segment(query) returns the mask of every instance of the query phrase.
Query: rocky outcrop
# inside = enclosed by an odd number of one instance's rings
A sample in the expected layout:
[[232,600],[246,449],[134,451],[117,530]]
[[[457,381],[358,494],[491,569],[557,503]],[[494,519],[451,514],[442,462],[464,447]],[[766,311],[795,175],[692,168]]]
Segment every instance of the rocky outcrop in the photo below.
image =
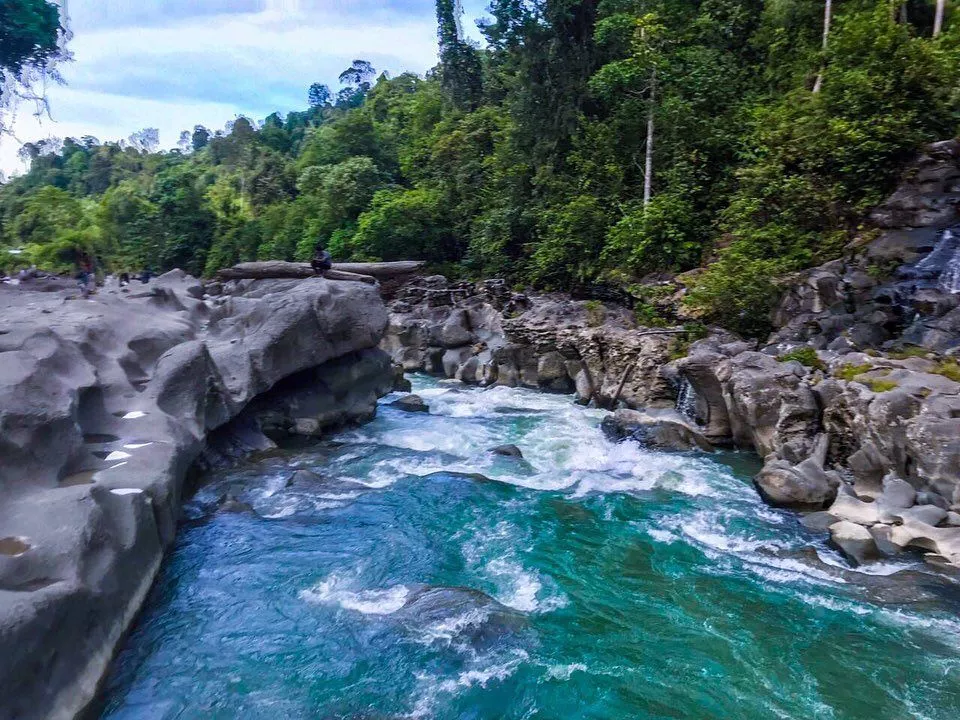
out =
[[774,353],[802,343],[818,349],[841,353],[858,350],[896,348],[903,345],[920,346],[940,353],[960,348],[960,141],[952,140],[931,145],[908,172],[898,190],[871,215],[875,228],[848,247],[846,256],[801,274],[787,287],[772,320],[779,329],[770,340]]
[[[176,270],[145,286],[131,286],[129,293],[113,286],[89,300],[71,299],[69,291],[38,293],[0,287],[0,645],[0,716],[11,718],[71,718],[90,701],[119,639],[138,610],[176,529],[183,478],[213,432],[238,424],[225,447],[248,448],[270,443],[254,420],[271,418],[267,431],[317,434],[323,427],[369,416],[378,393],[388,389],[394,376],[388,359],[376,348],[388,320],[374,286],[318,280],[229,282],[211,299],[198,282]],[[257,411],[245,421],[234,420],[247,407]]]
[[669,379],[659,372],[677,346],[678,329],[639,328],[629,309],[592,301],[576,301],[560,294],[531,296],[511,292],[502,280],[488,280],[481,283],[449,283],[441,275],[418,279],[400,291],[390,305],[390,327],[382,347],[407,370],[441,375],[473,384],[519,386],[552,392],[575,393],[579,401],[613,408],[619,401],[630,407],[673,406],[675,391]]

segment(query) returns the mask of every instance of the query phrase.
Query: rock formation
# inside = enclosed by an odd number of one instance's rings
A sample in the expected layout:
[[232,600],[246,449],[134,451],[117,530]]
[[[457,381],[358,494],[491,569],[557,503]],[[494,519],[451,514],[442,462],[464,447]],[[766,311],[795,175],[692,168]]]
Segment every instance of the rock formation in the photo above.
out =
[[[321,279],[229,282],[211,299],[200,283],[176,270],[147,285],[108,288],[90,300],[72,299],[70,291],[28,292],[0,285],[0,646],[0,716],[7,718],[71,718],[91,700],[118,641],[140,607],[176,529],[183,478],[213,432],[225,454],[272,445],[261,429],[275,435],[291,432],[315,435],[332,425],[371,416],[378,395],[392,389],[394,373],[388,358],[376,348],[388,320],[375,286]],[[235,420],[247,406],[255,415]]]
[[[931,145],[893,196],[872,215],[876,226],[848,248],[847,256],[794,277],[773,317],[778,329],[761,348],[714,327],[707,338],[689,344],[681,329],[640,328],[628,309],[609,303],[575,301],[564,295],[527,295],[511,292],[502,281],[449,283],[441,276],[416,279],[399,291],[390,306],[390,326],[382,347],[407,370],[420,370],[483,385],[498,384],[574,393],[579,401],[618,410],[604,422],[608,434],[664,449],[735,447],[755,450],[766,462],[755,480],[758,491],[771,504],[805,510],[830,510],[814,522],[833,533],[834,542],[858,562],[906,547],[923,548],[931,561],[960,564],[960,479],[960,179],[960,141]],[[848,512],[854,502],[869,505],[890,486],[913,488],[912,506],[937,508],[898,515]],[[861,531],[838,522],[858,524],[877,537],[874,549]]]

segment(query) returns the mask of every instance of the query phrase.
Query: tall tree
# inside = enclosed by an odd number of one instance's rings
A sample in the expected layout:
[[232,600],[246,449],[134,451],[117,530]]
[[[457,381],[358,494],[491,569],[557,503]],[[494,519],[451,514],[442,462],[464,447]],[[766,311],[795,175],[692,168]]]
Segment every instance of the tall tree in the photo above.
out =
[[328,86],[320,83],[313,83],[310,87],[308,93],[308,101],[311,108],[323,107],[329,105],[332,95]]
[[[829,44],[829,39],[832,17],[832,0],[824,0],[823,32],[822,35],[822,52],[826,54]],[[819,93],[822,87],[824,68],[822,63],[812,90],[813,93]]]
[[936,0],[936,4],[933,31],[933,37],[937,37],[942,33],[943,22],[945,11],[945,0]]
[[454,104],[459,107],[472,108],[478,103],[482,90],[482,68],[478,52],[470,43],[463,39],[460,21],[461,11],[459,0],[437,0],[436,7],[439,45],[441,86]]

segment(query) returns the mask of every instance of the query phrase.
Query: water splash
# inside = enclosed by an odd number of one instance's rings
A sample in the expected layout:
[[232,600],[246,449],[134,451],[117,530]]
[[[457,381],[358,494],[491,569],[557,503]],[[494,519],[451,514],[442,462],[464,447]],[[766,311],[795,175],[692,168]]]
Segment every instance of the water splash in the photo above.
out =
[[943,241],[950,239],[953,243],[954,247],[952,256],[947,263],[938,280],[938,284],[943,290],[952,294],[960,293],[960,232],[956,232],[953,229],[944,231]]
[[698,422],[697,417],[697,396],[694,388],[687,378],[683,377],[681,380],[677,398],[676,409],[685,417],[694,422]]
[[939,288],[948,293],[960,293],[960,225],[943,231],[940,238],[932,251],[914,266],[914,272],[920,277],[924,278],[935,279]]

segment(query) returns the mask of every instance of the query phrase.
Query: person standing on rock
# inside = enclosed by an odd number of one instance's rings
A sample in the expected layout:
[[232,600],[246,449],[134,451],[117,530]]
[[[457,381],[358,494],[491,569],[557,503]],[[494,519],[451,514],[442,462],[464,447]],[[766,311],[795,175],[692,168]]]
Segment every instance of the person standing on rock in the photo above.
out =
[[322,241],[317,243],[311,263],[313,269],[315,274],[320,275],[324,272],[332,268],[332,258],[330,254],[325,248]]

